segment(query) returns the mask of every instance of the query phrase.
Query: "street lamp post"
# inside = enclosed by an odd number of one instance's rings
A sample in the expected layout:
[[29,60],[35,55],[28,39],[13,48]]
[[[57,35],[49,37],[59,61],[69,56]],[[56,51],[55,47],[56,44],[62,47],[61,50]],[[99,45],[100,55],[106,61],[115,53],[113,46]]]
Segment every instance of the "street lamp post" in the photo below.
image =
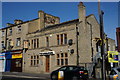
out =
[[102,80],[106,80],[106,76],[105,65],[105,52],[104,48],[105,50],[104,43],[104,33],[103,20],[103,16],[104,12],[100,9],[100,0],[98,2],[98,10],[100,23],[100,31],[101,45],[101,49],[102,63],[102,69],[101,70],[102,74],[101,72],[102,76]]

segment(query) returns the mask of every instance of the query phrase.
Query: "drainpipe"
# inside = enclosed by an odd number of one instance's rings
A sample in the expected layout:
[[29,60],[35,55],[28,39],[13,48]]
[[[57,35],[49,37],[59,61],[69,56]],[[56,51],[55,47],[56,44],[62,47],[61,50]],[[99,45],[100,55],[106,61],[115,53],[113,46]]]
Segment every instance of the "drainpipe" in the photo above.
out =
[[78,24],[79,26],[82,21],[80,21],[80,22],[76,24],[76,45],[77,57],[77,62],[76,63],[78,67],[79,63],[79,44],[78,41],[79,43],[78,39],[79,33],[78,28],[79,28]]
[[93,61],[93,55],[94,55],[93,51],[92,40],[92,33],[93,33],[92,29],[92,25],[88,22],[87,22],[90,26],[91,38],[91,53],[92,53],[91,57],[91,61]]
[[5,48],[7,52],[7,27],[6,29],[5,40]]

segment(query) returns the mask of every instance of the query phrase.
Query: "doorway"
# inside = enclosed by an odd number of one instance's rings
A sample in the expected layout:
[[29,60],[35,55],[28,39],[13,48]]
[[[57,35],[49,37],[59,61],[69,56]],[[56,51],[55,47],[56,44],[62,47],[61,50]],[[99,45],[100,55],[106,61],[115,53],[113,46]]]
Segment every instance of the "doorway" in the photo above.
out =
[[50,56],[46,56],[46,72],[49,72],[50,64]]

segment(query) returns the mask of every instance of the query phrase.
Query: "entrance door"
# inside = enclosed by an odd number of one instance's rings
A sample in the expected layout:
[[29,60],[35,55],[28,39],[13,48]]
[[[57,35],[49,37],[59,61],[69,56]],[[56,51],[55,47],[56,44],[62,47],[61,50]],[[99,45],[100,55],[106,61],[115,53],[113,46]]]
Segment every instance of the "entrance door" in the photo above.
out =
[[49,72],[50,63],[49,59],[50,60],[49,56],[46,56],[46,72]]

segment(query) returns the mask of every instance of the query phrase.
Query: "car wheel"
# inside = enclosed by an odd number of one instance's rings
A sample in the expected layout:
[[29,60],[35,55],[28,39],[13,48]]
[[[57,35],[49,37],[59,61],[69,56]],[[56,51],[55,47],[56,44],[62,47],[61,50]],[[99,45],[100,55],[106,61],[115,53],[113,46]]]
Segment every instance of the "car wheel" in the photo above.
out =
[[75,76],[73,76],[72,80],[77,80],[79,79]]
[[57,76],[56,75],[52,75],[51,78],[51,80],[57,80]]

